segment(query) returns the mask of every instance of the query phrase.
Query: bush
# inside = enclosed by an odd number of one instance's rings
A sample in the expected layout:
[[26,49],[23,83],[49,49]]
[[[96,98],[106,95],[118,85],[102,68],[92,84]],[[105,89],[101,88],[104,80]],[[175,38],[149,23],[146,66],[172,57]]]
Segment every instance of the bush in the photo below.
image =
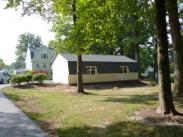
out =
[[28,74],[21,74],[13,75],[10,80],[10,83],[14,85],[18,84],[16,85],[21,86],[21,83],[26,82],[27,84],[28,86],[31,81],[35,81],[41,83],[45,80],[49,79],[48,78],[48,75],[43,73],[33,74],[33,75],[30,73],[26,73]]
[[20,74],[16,75],[13,75],[10,80],[10,83],[14,85],[18,84],[19,87],[23,81],[24,83],[25,79],[24,75]]
[[18,75],[13,75],[10,80],[10,83],[14,85],[18,84],[18,86],[21,86],[21,83],[26,82],[27,84],[31,83],[29,82],[32,81],[32,75],[30,74],[16,74]]
[[43,73],[36,73],[38,74],[34,74],[32,78],[33,81],[38,81],[36,82],[42,83],[43,81],[48,79],[48,75]]
[[28,85],[32,80],[33,75],[31,74],[25,74],[24,77],[24,82],[27,82]]

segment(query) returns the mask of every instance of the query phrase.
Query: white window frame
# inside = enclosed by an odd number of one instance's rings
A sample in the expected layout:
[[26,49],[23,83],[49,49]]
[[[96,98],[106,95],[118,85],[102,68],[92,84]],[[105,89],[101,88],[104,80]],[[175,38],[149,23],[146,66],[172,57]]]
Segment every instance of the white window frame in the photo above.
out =
[[[120,73],[124,74],[129,73],[129,67],[127,66],[120,66]],[[125,71],[124,67],[125,69],[126,67],[126,73]]]
[[[97,67],[96,66],[87,66],[85,68],[86,69],[86,75],[94,75],[97,74]],[[94,74],[92,74],[92,71],[94,70]],[[93,68],[94,68],[94,69]],[[93,70],[92,70],[93,69]]]

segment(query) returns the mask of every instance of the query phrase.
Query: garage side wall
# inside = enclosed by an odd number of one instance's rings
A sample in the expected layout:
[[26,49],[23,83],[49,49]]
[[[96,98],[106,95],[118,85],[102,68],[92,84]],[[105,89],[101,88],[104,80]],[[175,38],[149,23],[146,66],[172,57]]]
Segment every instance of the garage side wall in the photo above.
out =
[[[106,82],[115,81],[132,80],[137,80],[138,78],[138,63],[136,62],[83,62],[83,83],[89,83]],[[71,61],[67,63],[69,63],[69,84],[75,84],[77,83],[77,79],[76,70],[77,70],[76,66],[77,66],[76,62],[72,61]],[[86,72],[86,66],[96,66],[97,68],[97,73],[93,75],[87,75]],[[123,75],[120,71],[120,66],[128,66],[129,72],[124,74],[123,72]]]
[[[101,74],[89,75],[83,74],[83,83],[93,83],[106,82],[119,81],[134,80],[138,80],[138,73],[129,73],[125,74],[117,73],[109,73],[105,74]],[[69,75],[69,84],[76,84],[77,82],[77,75]]]

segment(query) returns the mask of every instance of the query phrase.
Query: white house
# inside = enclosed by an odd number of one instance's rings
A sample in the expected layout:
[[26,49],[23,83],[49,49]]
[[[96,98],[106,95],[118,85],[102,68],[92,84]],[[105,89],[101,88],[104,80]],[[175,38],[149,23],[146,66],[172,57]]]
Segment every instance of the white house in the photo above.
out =
[[[152,77],[154,72],[154,68],[150,65],[145,69],[144,74],[144,76],[147,77]],[[155,77],[157,77],[157,73],[156,72]]]
[[26,55],[26,68],[27,70],[31,70],[37,72],[43,72],[47,73],[50,79],[52,78],[52,73],[51,66],[56,56],[54,51],[48,47],[44,46],[40,46],[42,47],[28,47]]
[[[124,56],[106,55],[82,55],[82,60],[83,60],[82,64],[83,76],[83,83],[87,83],[106,82],[113,81],[132,80],[137,80],[138,78],[138,64],[136,61]],[[68,54],[58,54],[52,65],[53,77],[53,82],[57,83],[72,84],[76,84],[77,82],[77,57],[76,55]]]

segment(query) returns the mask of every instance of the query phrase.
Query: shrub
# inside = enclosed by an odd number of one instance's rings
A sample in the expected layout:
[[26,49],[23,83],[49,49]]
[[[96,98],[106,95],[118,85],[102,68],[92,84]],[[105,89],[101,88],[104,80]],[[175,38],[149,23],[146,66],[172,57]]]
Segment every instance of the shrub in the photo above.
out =
[[18,86],[21,86],[21,83],[26,82],[27,84],[31,83],[29,82],[32,81],[32,75],[30,74],[16,74],[18,75],[13,75],[10,80],[10,83],[14,85],[18,84]]
[[32,80],[33,75],[31,74],[25,74],[24,77],[24,82],[27,82],[28,85]]
[[48,79],[48,75],[44,73],[36,73],[38,74],[34,74],[32,78],[33,81],[38,81],[36,82],[42,83],[43,81]]
[[26,72],[26,74],[33,75],[33,71],[30,70]]
[[23,81],[24,83],[25,79],[24,75],[20,74],[16,75],[13,75],[10,80],[10,83],[14,85],[18,84],[19,87]]

